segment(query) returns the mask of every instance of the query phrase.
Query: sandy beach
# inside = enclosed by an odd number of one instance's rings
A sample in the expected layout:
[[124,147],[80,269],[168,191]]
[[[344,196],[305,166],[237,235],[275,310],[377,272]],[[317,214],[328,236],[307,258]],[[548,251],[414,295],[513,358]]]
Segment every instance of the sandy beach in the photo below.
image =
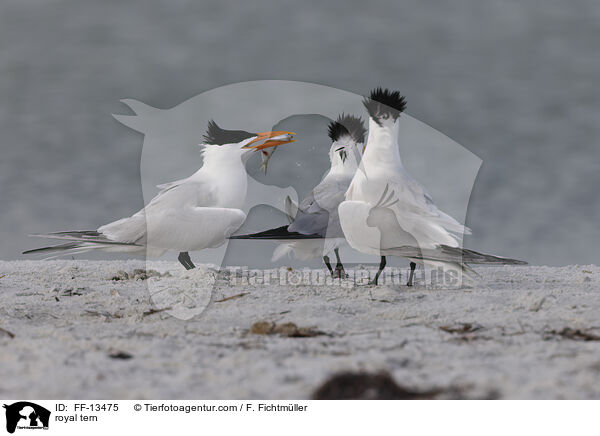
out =
[[[0,396],[5,398],[174,399],[307,399],[331,376],[342,371],[388,372],[399,385],[419,391],[440,389],[442,398],[567,399],[600,398],[600,386],[596,383],[600,372],[600,266],[479,268],[480,282],[464,289],[433,289],[422,286],[408,287],[402,285],[354,286],[350,284],[308,285],[250,284],[202,267],[188,273],[173,262],[148,262],[148,272],[143,261],[54,261],[0,261]],[[173,308],[159,306],[168,302],[150,294],[159,285],[191,290],[217,277],[216,283],[207,297],[205,310],[188,321],[172,317]]]

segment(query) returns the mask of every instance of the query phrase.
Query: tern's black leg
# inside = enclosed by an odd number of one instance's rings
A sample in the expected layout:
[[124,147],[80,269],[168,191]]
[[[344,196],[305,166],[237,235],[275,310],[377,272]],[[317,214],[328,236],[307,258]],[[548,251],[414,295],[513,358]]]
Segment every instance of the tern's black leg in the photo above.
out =
[[336,258],[335,276],[339,278],[346,278],[348,277],[341,262],[341,261],[338,248],[337,247],[334,251]]
[[414,262],[410,262],[410,271],[409,278],[407,284],[407,286],[413,286],[413,281],[414,271],[416,267],[416,263]]
[[381,273],[384,269],[386,265],[386,258],[385,256],[381,256],[381,260],[380,263],[379,268],[374,279],[369,284],[373,285],[377,285],[378,284],[378,280]]
[[185,252],[186,262],[188,266],[189,269],[194,269],[195,267],[195,266],[190,257],[188,252]]
[[195,266],[191,260],[191,259],[188,252],[180,252],[179,256],[178,257],[179,262],[183,265],[186,270],[189,270],[195,268]]
[[332,277],[334,277],[334,273],[330,262],[330,258],[326,255],[322,257]]

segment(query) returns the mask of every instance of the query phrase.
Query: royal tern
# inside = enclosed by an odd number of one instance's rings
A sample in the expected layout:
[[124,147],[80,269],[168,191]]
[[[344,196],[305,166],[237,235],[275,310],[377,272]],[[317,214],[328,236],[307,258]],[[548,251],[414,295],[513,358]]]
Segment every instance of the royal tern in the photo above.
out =
[[55,252],[59,255],[85,252],[92,250],[133,253],[145,253],[150,256],[159,256],[169,250],[175,250],[180,253],[178,259],[186,269],[195,268],[187,252],[217,247],[223,244],[229,236],[243,224],[246,216],[241,209],[245,201],[247,188],[247,178],[245,163],[252,153],[259,151],[266,153],[265,149],[294,141],[292,132],[272,131],[253,133],[241,130],[228,130],[220,128],[214,121],[210,121],[202,145],[203,165],[197,172],[187,178],[157,186],[161,191],[141,210],[132,216],[118,220],[91,231],[67,231],[33,236],[65,240],[69,242],[58,245],[25,251],[24,254]]
[[[346,243],[339,221],[338,206],[344,199],[344,195],[357,169],[363,147],[366,130],[362,118],[342,114],[335,120],[328,125],[328,134],[332,142],[329,150],[330,168],[319,183],[303,200],[298,206],[287,197],[285,208],[291,223],[287,225],[254,234],[234,236],[229,239],[244,239],[275,240],[283,242],[274,250],[272,261],[277,260],[287,254],[293,253],[298,259],[305,260],[322,257],[332,277],[344,277],[345,273],[339,254],[339,248]],[[336,257],[336,268],[332,268],[329,256],[333,252]]]
[[471,270],[466,267],[467,263],[522,264],[526,262],[479,253],[461,248],[458,235],[471,232],[467,228],[439,209],[423,186],[410,176],[402,164],[398,144],[399,118],[406,106],[405,98],[398,92],[377,88],[363,102],[369,114],[369,126],[367,142],[360,166],[350,185],[343,202],[339,205],[339,215],[343,232],[350,246],[361,252],[381,256],[380,267],[373,281],[375,285],[386,264],[386,255],[409,258],[411,270],[407,285],[412,286],[415,264],[456,268],[461,272]]

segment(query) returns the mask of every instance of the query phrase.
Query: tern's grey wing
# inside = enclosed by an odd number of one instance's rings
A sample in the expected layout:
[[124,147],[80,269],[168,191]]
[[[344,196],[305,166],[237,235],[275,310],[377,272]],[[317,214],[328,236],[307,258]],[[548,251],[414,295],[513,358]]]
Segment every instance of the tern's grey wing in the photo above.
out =
[[343,178],[327,177],[302,201],[299,211],[294,221],[288,228],[291,231],[303,234],[319,234],[323,236],[334,237],[342,237],[342,233],[337,209],[339,205],[344,199],[344,195],[350,182],[349,178]]
[[301,211],[299,211],[293,223],[288,227],[288,231],[308,235],[317,234],[322,236],[326,236],[327,230],[329,223],[329,214],[325,209],[320,209],[318,212],[308,213]]
[[341,177],[331,176],[326,178],[318,185],[313,189],[313,196],[316,204],[321,208],[328,210],[328,211],[337,213],[338,206],[345,198],[345,194],[351,182],[351,178],[348,176],[339,176]]

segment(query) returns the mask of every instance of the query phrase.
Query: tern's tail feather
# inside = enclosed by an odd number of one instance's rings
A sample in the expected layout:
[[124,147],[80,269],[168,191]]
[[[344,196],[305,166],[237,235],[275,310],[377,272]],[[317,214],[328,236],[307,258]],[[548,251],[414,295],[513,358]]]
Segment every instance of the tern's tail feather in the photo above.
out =
[[450,254],[459,255],[462,257],[464,263],[479,264],[493,264],[516,265],[527,265],[528,262],[520,260],[483,253],[468,249],[444,246],[441,246],[443,252],[446,252]]
[[100,242],[111,242],[104,235],[95,230],[93,231],[68,231],[56,232],[45,234],[34,234],[28,235],[34,237],[40,237],[50,239],[56,239],[76,241],[81,242],[85,241]]
[[418,247],[406,246],[394,248],[389,251],[393,254],[409,258],[428,261],[453,263],[462,264],[485,264],[508,265],[527,265],[525,261],[481,253],[471,250],[458,247],[452,247],[445,245],[441,245],[434,249],[419,249]]
[[289,232],[287,225],[280,227],[252,234],[230,236],[229,240],[230,239],[247,239],[270,240],[287,240],[310,239],[323,239],[323,236],[317,234],[307,235],[302,234],[295,232]]
[[24,251],[23,254],[31,254],[54,253],[58,256],[77,253],[81,253],[93,250],[126,251],[136,251],[144,247],[137,244],[112,241],[97,231],[66,231],[47,234],[35,234],[30,236],[42,237],[52,239],[57,239],[69,241],[65,243]]
[[24,251],[22,254],[37,254],[55,252],[69,250],[69,251],[80,247],[80,243],[74,242],[70,242],[72,243],[67,243],[58,245],[50,246]]

